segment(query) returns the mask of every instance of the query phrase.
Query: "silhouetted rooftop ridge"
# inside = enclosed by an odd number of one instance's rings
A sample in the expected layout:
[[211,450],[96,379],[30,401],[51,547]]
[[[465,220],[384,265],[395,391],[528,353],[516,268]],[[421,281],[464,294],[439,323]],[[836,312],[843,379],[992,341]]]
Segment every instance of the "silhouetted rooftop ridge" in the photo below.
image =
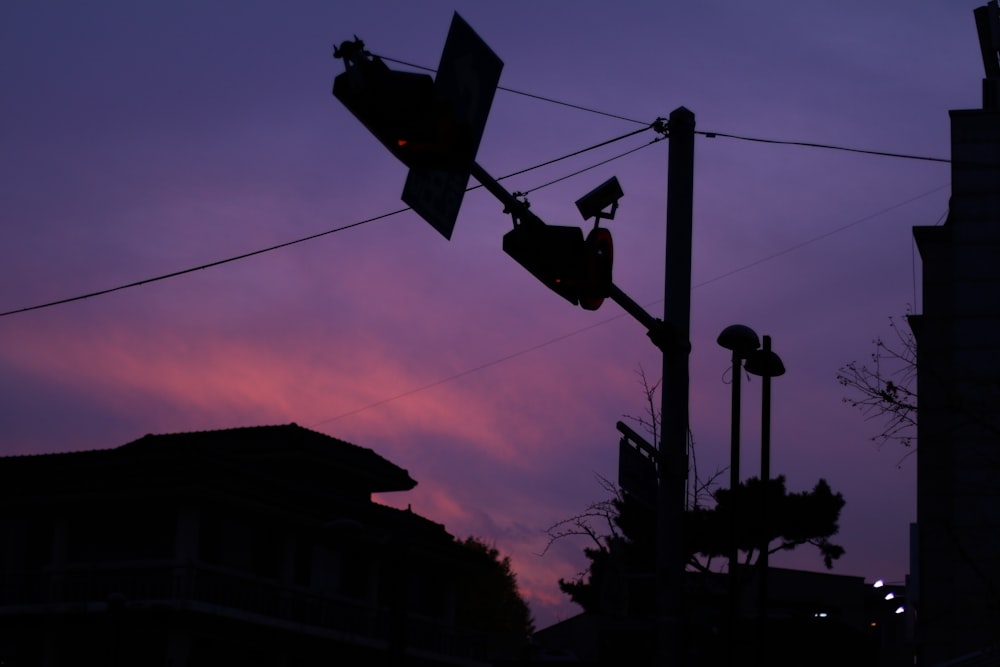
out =
[[256,470],[263,474],[280,470],[298,470],[293,476],[305,475],[318,480],[325,474],[332,474],[342,481],[351,480],[367,485],[371,492],[399,491],[412,489],[416,484],[406,470],[372,450],[292,423],[278,425],[246,426],[222,429],[156,434],[149,434],[120,446],[110,448],[5,457],[0,457],[16,467],[50,465],[56,461],[61,464],[128,465],[154,465],[157,460],[167,465],[237,466],[246,471]]

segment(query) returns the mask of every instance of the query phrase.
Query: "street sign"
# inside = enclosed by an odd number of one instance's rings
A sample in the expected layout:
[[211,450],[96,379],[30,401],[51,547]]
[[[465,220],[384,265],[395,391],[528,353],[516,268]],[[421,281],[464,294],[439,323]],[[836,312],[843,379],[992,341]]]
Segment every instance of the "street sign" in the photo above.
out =
[[627,425],[620,421],[615,426],[622,434],[619,445],[619,487],[649,507],[656,508],[658,483],[657,460],[659,455],[657,449]]
[[434,83],[434,92],[438,106],[455,122],[463,136],[462,144],[466,153],[462,160],[467,166],[454,170],[431,169],[415,167],[410,169],[401,199],[436,229],[447,239],[451,237],[469,179],[471,167],[476,155],[502,69],[503,63],[462,18],[455,12]]
[[654,461],[631,445],[626,438],[621,438],[619,446],[619,471],[618,478],[619,486],[625,491],[650,508],[656,508],[657,480],[657,473]]

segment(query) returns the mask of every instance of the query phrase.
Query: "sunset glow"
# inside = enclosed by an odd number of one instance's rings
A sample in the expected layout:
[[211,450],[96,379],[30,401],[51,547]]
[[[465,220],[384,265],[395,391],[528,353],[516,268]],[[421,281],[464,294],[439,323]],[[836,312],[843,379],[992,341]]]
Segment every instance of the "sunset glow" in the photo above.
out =
[[[613,221],[601,221],[614,237],[614,282],[655,317],[663,317],[667,141],[647,126],[682,105],[696,113],[696,135],[690,412],[699,476],[707,478],[728,466],[731,359],[714,341],[723,327],[740,322],[771,336],[788,372],[774,381],[771,470],[798,492],[824,478],[848,501],[841,518],[839,573],[902,580],[909,567],[908,524],[915,519],[915,459],[899,448],[871,443],[881,426],[844,404],[837,368],[868,357],[892,318],[920,309],[919,268],[910,228],[941,222],[950,195],[948,164],[745,140],[776,139],[949,158],[948,110],[979,106],[981,64],[971,11],[982,1],[805,3],[779,0],[751,3],[440,2],[293,3],[46,3],[12,0],[0,12],[4,117],[0,172],[0,313],[140,282],[136,287],[0,317],[0,455],[116,447],[146,434],[295,422],[375,451],[409,471],[418,487],[377,499],[441,523],[456,537],[478,536],[510,556],[540,628],[577,611],[556,585],[584,568],[583,540],[550,543],[544,529],[605,496],[598,479],[617,480],[618,419],[649,417],[640,372],[656,384],[663,360],[642,326],[609,299],[594,313],[569,305],[502,252],[501,238],[513,225],[502,204],[480,187],[467,193],[450,243],[400,202],[406,169],[330,94],[343,63],[331,58],[331,45],[357,34],[374,53],[423,67],[436,67],[453,10],[461,13],[506,64],[476,162],[530,202],[532,212],[551,224],[591,227],[573,206],[578,197],[615,175],[626,193]],[[743,376],[744,476],[759,471],[760,378]],[[772,564],[822,570],[819,555],[803,548]],[[532,171],[527,169],[605,142],[601,147]]]

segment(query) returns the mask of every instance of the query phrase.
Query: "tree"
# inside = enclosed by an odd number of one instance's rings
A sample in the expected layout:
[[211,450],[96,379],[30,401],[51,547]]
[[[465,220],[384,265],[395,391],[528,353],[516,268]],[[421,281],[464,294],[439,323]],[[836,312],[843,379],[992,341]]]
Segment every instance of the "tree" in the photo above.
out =
[[[880,336],[874,340],[875,349],[871,356],[871,366],[852,362],[839,369],[836,379],[853,393],[842,400],[863,412],[867,418],[884,418],[884,429],[872,439],[881,445],[889,441],[896,441],[910,448],[917,439],[917,341],[911,329],[903,330],[894,318],[889,319],[894,338],[887,341]],[[984,469],[1000,465],[996,444],[1000,439],[1000,422],[996,408],[1000,390],[995,378],[988,378],[978,384],[967,383],[965,390],[959,390],[947,372],[941,372],[931,354],[924,354],[921,371],[926,381],[936,386],[940,407],[950,412],[956,430],[974,428],[986,436],[975,451]],[[968,535],[950,519],[944,519],[945,534],[960,557],[980,578],[994,605],[1000,604],[1000,591],[994,581],[971,554],[968,544],[981,541],[980,535]]]
[[[586,611],[610,610],[627,603],[614,599],[625,585],[624,579],[653,572],[655,555],[655,510],[616,488],[614,498],[590,506],[587,512],[557,524],[547,531],[552,540],[571,535],[587,535],[592,543],[583,550],[590,563],[586,570],[570,580],[560,579],[559,588]],[[731,512],[735,511],[737,524],[736,543],[745,565],[755,565],[760,557],[759,548],[764,530],[760,510],[763,486],[756,477],[740,484],[735,493],[719,488],[712,493],[714,507],[698,506],[686,512],[684,529],[686,562],[690,571],[713,572],[713,559],[727,557],[729,548]],[[769,518],[766,529],[770,554],[808,544],[817,548],[827,569],[846,551],[829,540],[839,531],[839,515],[845,503],[842,494],[833,492],[825,480],[819,480],[811,491],[788,493],[784,476],[770,480],[767,486]],[[630,609],[651,608],[652,599],[638,586],[628,593]],[[603,535],[594,527],[598,521],[613,528]]]
[[[901,328],[893,317],[889,324],[895,338],[889,340],[879,337],[874,340],[875,349],[871,356],[871,365],[852,362],[839,369],[836,379],[853,393],[842,400],[859,409],[867,418],[882,418],[886,421],[883,430],[871,439],[880,444],[890,441],[897,441],[909,448],[915,443],[917,435],[917,342],[912,332]],[[966,391],[958,392],[947,378],[947,373],[941,373],[929,357],[921,368],[927,379],[946,391],[940,395],[944,405],[957,419],[956,424],[982,429],[994,440],[1000,439],[1000,421],[997,417],[996,405],[1000,394],[1000,387],[992,377],[977,385],[970,385]],[[980,449],[979,453],[989,465],[1000,464],[992,445]]]
[[911,446],[916,436],[917,403],[915,386],[916,378],[916,341],[911,331],[902,331],[894,318],[890,318],[890,326],[894,338],[889,340],[879,337],[874,340],[875,349],[871,356],[871,366],[853,361],[839,369],[837,379],[840,384],[852,391],[852,395],[844,398],[845,402],[858,409],[868,418],[885,418],[885,428],[872,439],[880,444],[890,441],[897,441],[907,447]]
[[[759,547],[766,535],[769,553],[791,550],[808,543],[818,549],[827,569],[846,551],[829,540],[839,531],[839,517],[845,501],[841,493],[834,493],[826,481],[820,478],[811,491],[788,493],[784,476],[769,480],[766,486],[768,515],[767,526],[762,525],[761,508],[765,486],[757,477],[740,483],[735,492],[715,486],[723,470],[719,470],[706,479],[699,477],[692,439],[691,451],[693,490],[684,523],[685,555],[689,570],[713,572],[713,559],[729,555],[731,514],[736,512],[736,543],[744,564],[753,565],[760,559]],[[611,610],[652,610],[653,586],[641,578],[655,571],[655,510],[601,476],[598,481],[610,496],[587,507],[584,512],[556,523],[548,529],[549,543],[572,536],[585,536],[589,543],[583,550],[590,564],[573,579],[559,579],[559,588],[586,611]],[[638,373],[644,390],[646,414],[642,417],[625,416],[650,432],[655,442],[660,421],[655,398],[658,383],[651,384],[641,368]],[[631,589],[627,595],[621,595],[627,587]]]
[[520,594],[509,556],[502,556],[497,548],[476,537],[469,537],[458,543],[465,551],[470,573],[462,582],[457,598],[455,611],[458,624],[464,629],[489,635],[499,640],[502,652],[518,651],[534,631],[533,621],[529,607]]

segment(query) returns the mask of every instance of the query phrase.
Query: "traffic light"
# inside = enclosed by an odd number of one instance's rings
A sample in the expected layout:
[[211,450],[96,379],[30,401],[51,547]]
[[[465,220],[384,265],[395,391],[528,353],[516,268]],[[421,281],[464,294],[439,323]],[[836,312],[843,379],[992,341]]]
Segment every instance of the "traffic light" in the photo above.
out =
[[462,131],[449,104],[436,100],[433,77],[427,74],[391,70],[381,59],[366,52],[360,40],[344,43],[334,54],[345,60],[346,70],[334,78],[333,94],[352,114],[356,116],[389,151],[408,167],[439,169],[467,168],[469,160],[468,131]]
[[503,250],[548,287],[573,304],[588,310],[597,310],[609,293],[612,279],[613,245],[610,232],[606,228],[595,227],[585,239],[582,230],[577,227],[546,225],[536,218],[528,218],[503,236]]
[[586,280],[580,292],[580,306],[587,310],[597,310],[609,294],[612,282],[613,244],[611,233],[608,229],[595,226],[586,238],[584,251],[585,269],[585,276]]

